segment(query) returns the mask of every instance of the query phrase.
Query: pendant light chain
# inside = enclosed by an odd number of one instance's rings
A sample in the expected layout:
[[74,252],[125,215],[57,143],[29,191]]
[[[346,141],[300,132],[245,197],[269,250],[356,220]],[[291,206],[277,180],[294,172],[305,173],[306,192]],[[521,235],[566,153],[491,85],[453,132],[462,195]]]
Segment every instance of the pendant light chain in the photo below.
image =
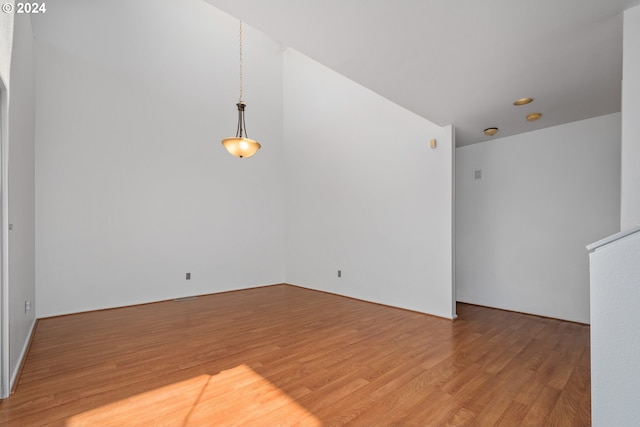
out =
[[239,38],[239,73],[240,91],[239,102],[242,102],[243,98],[243,36],[242,21],[240,21]]

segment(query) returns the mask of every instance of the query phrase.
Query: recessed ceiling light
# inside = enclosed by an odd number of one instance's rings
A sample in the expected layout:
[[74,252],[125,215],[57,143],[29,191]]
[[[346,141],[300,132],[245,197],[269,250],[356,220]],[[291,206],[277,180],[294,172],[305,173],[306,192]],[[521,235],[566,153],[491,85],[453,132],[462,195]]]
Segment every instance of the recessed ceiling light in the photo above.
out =
[[527,115],[526,117],[527,121],[536,121],[538,120],[542,117],[542,113],[536,112],[537,113],[532,113]]
[[498,132],[498,128],[496,127],[489,127],[491,128],[487,128],[484,130],[484,134],[488,136],[492,136],[496,134]]
[[513,105],[518,106],[525,105],[531,103],[533,100],[533,98],[520,98],[513,103]]

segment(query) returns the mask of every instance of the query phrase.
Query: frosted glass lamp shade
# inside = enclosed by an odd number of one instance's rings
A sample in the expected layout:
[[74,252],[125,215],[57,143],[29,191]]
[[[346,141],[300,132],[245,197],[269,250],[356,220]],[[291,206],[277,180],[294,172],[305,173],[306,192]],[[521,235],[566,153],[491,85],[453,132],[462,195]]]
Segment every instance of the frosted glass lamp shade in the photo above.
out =
[[242,137],[230,137],[222,140],[222,144],[226,149],[229,153],[240,158],[250,157],[256,153],[261,147],[260,143],[254,140]]

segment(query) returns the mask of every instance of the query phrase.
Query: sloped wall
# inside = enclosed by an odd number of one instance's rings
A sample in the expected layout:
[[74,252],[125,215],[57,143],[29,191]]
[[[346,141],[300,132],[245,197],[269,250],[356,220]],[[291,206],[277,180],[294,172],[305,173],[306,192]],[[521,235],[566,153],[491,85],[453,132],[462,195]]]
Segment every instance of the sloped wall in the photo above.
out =
[[[284,55],[284,107],[286,194],[286,278],[289,283],[451,318],[455,313],[452,302],[452,204],[453,144],[451,127],[440,128],[289,48]],[[438,149],[429,149],[429,142],[434,137],[438,142]]]

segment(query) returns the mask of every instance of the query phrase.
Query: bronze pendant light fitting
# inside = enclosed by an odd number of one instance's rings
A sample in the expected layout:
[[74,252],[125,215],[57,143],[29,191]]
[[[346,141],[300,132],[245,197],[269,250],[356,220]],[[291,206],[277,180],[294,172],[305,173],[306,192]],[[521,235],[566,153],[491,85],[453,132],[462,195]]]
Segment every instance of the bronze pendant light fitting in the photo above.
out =
[[243,60],[242,56],[243,44],[243,40],[242,21],[240,21],[239,37],[240,55],[239,79],[240,83],[240,94],[238,103],[236,105],[238,109],[238,120],[237,129],[235,137],[226,138],[222,140],[222,144],[229,153],[240,158],[252,157],[261,147],[260,143],[247,137],[245,118],[245,114],[246,103],[242,100],[243,96]]

